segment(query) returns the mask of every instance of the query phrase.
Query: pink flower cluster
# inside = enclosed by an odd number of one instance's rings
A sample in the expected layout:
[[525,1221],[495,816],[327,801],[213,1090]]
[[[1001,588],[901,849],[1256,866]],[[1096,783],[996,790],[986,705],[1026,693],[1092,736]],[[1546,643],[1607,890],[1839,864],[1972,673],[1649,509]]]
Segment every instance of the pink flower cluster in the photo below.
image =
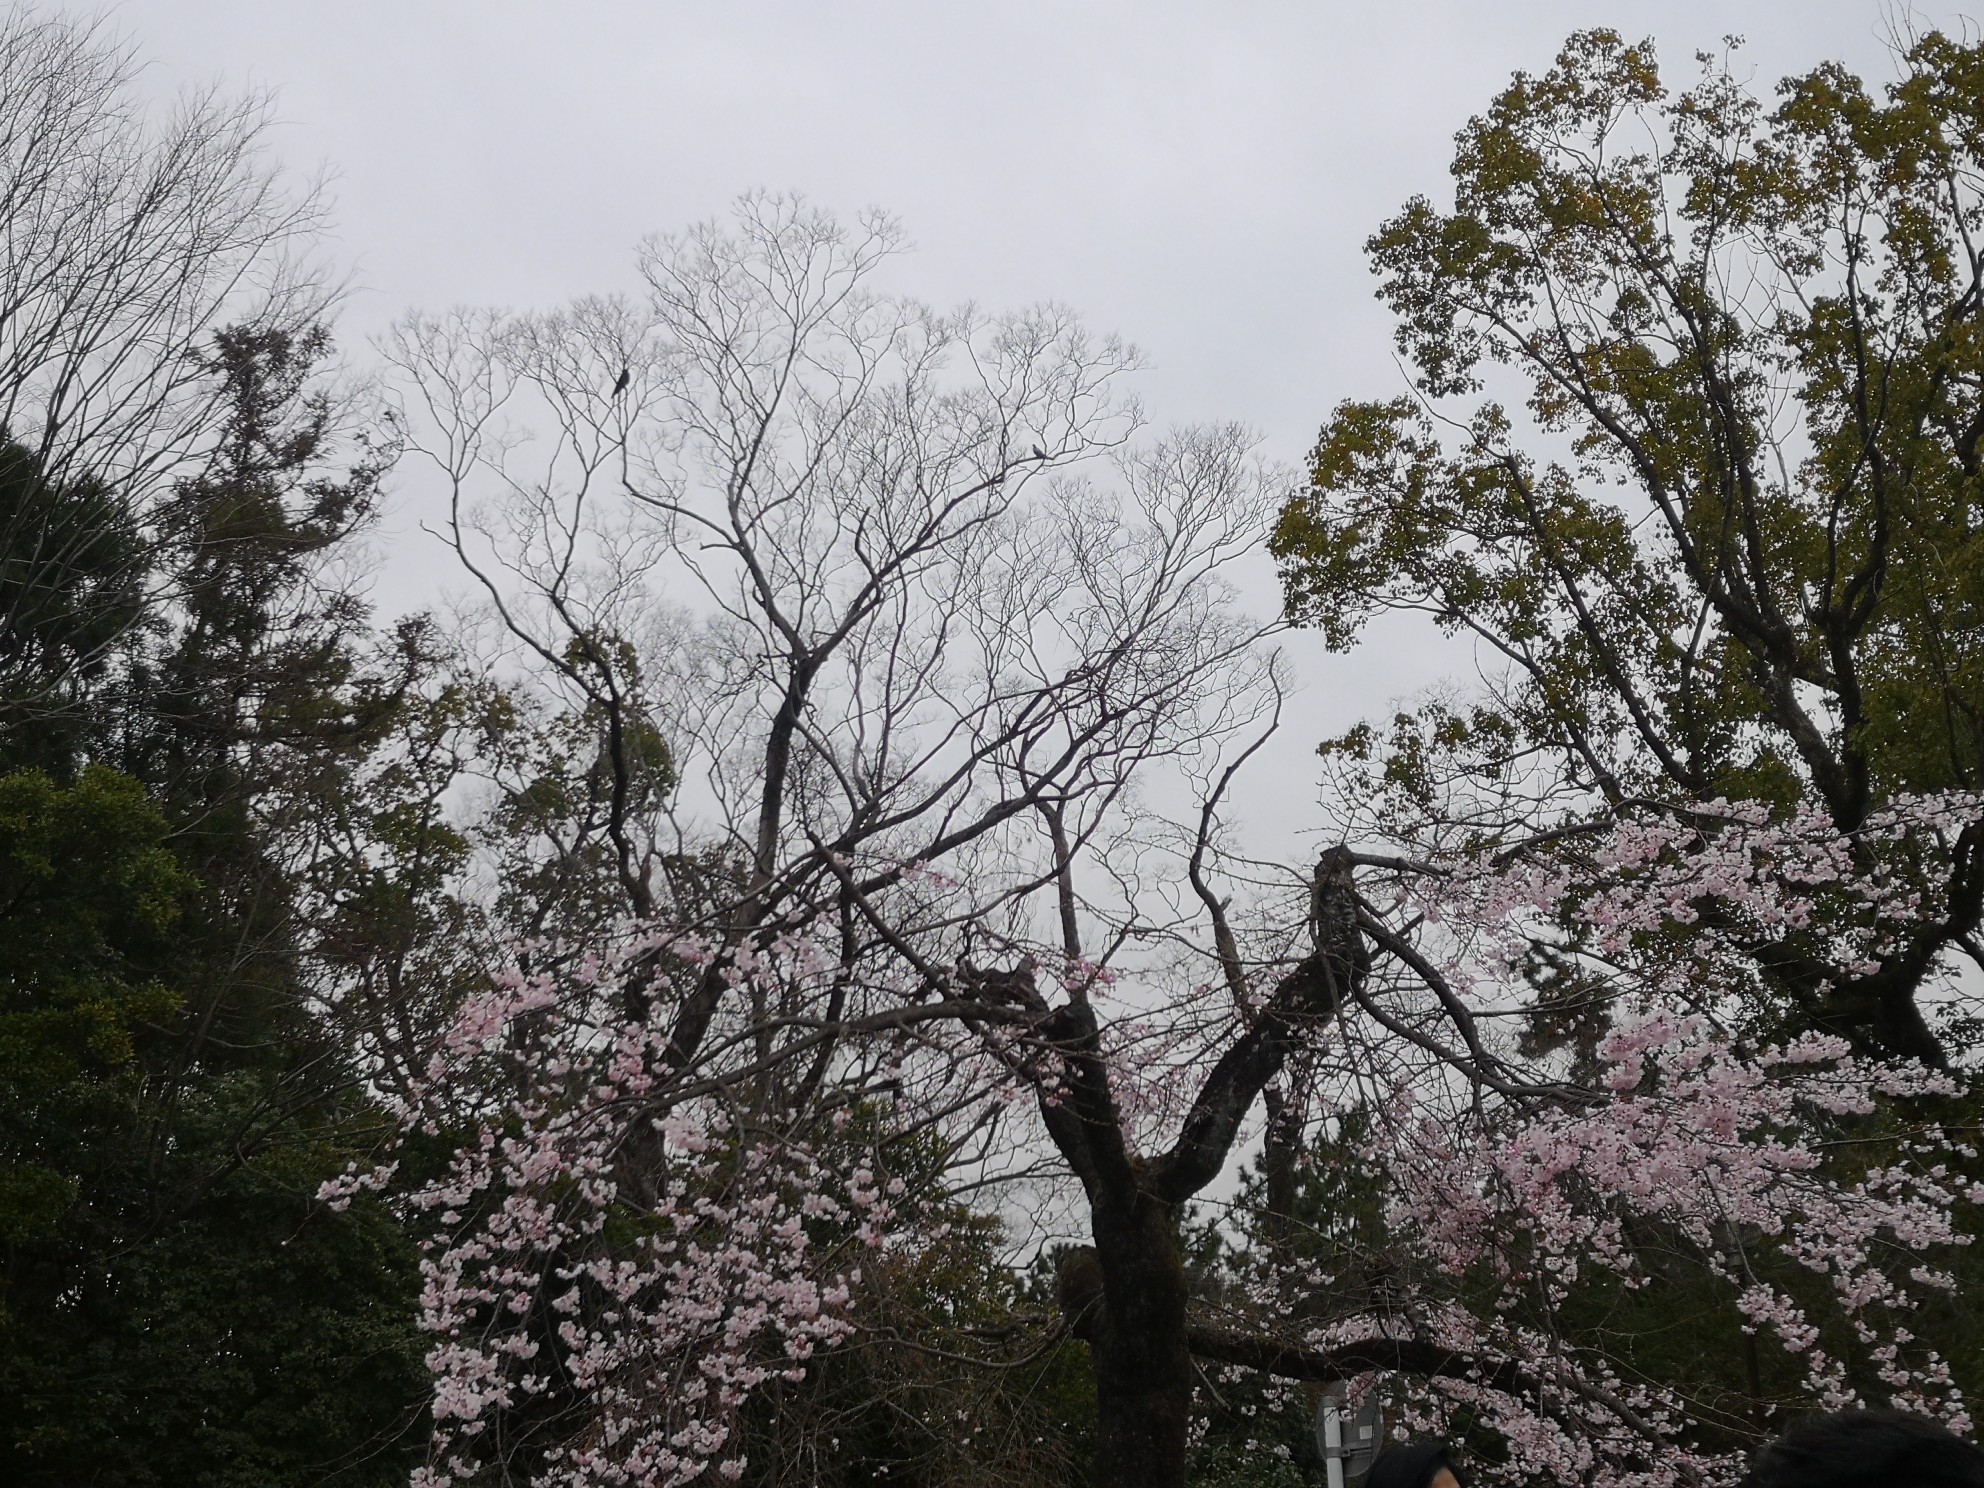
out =
[[[1726,1291],[1730,1319],[1793,1366],[1812,1405],[1844,1405],[1866,1393],[1969,1429],[1968,1404],[1918,1323],[1970,1229],[1972,1153],[1922,1114],[1960,1092],[1958,1077],[1864,1054],[1831,1036],[1766,1037],[1781,1000],[1757,952],[1789,936],[1834,985],[1870,974],[1942,912],[1935,888],[1953,842],[1984,802],[1952,797],[1903,801],[1848,837],[1820,819],[1725,805],[1646,815],[1511,861],[1454,860],[1400,888],[1422,963],[1384,960],[1364,1002],[1315,1027],[1279,1074],[1284,1103],[1374,1101],[1366,1161],[1389,1191],[1399,1286],[1379,1310],[1334,1318],[1308,1341],[1322,1347],[1382,1338],[1442,1349],[1472,1367],[1410,1382],[1412,1420],[1440,1430],[1460,1412],[1503,1433],[1524,1476],[1610,1488],[1733,1481],[1739,1465],[1700,1446],[1689,1401],[1554,1322],[1592,1284],[1641,1291],[1674,1253]],[[894,1088],[904,1108],[990,1127],[999,1108],[1031,1095],[1050,1113],[1068,1098],[1071,1066],[1025,1016],[943,1013],[905,1033],[929,986],[841,965],[838,937],[793,933],[727,949],[685,938],[638,937],[608,955],[521,947],[518,966],[462,1011],[403,1116],[408,1150],[324,1186],[332,1204],[372,1189],[395,1194],[427,1231],[422,1321],[434,1337],[436,1448],[426,1488],[503,1474],[529,1483],[667,1488],[743,1475],[739,1410],[769,1380],[793,1379],[854,1329],[862,1258],[917,1243],[920,1222],[845,1090],[814,1079],[811,1109],[793,1110],[748,1008],[786,1009],[800,1038],[854,987],[872,1021],[844,1044],[869,1089]],[[1133,1149],[1158,1147],[1259,1002],[1117,984],[1109,968],[1066,963],[1059,994],[1109,1003],[1098,1042],[1114,1108]],[[693,1062],[668,1043],[669,1016],[630,1017],[623,993],[641,975],[658,1010],[715,985],[719,1011]],[[1583,1041],[1535,1047],[1520,1035],[1537,1002],[1539,958],[1575,992]],[[422,1136],[468,1133],[442,1174],[405,1189]]]
[[[1958,1076],[1854,1053],[1844,1040],[1810,1033],[1772,1045],[1745,1032],[1769,992],[1756,949],[1787,933],[1846,978],[1868,973],[1938,906],[1931,891],[1940,854],[1984,804],[1969,797],[1905,801],[1849,838],[1814,816],[1773,823],[1761,811],[1731,808],[1629,821],[1577,850],[1500,865],[1474,861],[1414,890],[1438,933],[1443,974],[1478,1017],[1477,1036],[1527,1088],[1491,1088],[1399,1041],[1372,1050],[1393,1063],[1370,1154],[1393,1192],[1392,1233],[1414,1253],[1406,1271],[1426,1279],[1387,1316],[1338,1319],[1313,1342],[1405,1334],[1514,1371],[1518,1379],[1422,1379],[1410,1389],[1420,1425],[1441,1430],[1461,1409],[1505,1435],[1523,1478],[1627,1488],[1735,1482],[1742,1463],[1694,1447],[1689,1402],[1645,1377],[1623,1378],[1601,1340],[1566,1336],[1553,1319],[1599,1271],[1630,1292],[1654,1283],[1663,1257],[1683,1254],[1722,1285],[1743,1329],[1796,1363],[1811,1409],[1872,1403],[1918,1410],[1969,1430],[1969,1408],[1945,1361],[1912,1327],[1926,1301],[1954,1287],[1947,1262],[1969,1239],[1977,1193],[1962,1171],[1976,1155],[1921,1112],[1963,1090]],[[1596,1068],[1572,1086],[1566,1051],[1522,1054],[1495,1022],[1530,999],[1525,970],[1539,944],[1582,974]]]
[[[421,1109],[404,1112],[408,1133],[458,1127],[464,1101],[484,1104],[444,1174],[414,1189],[403,1201],[426,1228],[421,1324],[433,1337],[435,1448],[418,1481],[426,1488],[477,1480],[493,1466],[535,1483],[656,1488],[739,1478],[745,1466],[735,1418],[751,1392],[775,1376],[798,1381],[815,1353],[848,1337],[860,1252],[878,1246],[895,1219],[903,1187],[835,1126],[684,1089],[661,1032],[599,1015],[640,959],[666,956],[691,971],[711,960],[708,947],[644,939],[612,955],[578,956],[552,974],[511,974],[461,1012],[431,1070]],[[321,1196],[338,1206],[393,1179],[392,1165],[327,1183]],[[809,961],[787,954],[781,972]],[[529,1421],[548,1423],[533,1441]]]

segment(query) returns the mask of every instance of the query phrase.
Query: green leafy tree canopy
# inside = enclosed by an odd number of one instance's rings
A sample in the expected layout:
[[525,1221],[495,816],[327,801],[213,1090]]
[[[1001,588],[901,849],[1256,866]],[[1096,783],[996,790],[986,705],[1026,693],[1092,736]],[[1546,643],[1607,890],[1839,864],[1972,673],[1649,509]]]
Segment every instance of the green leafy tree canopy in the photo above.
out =
[[[1374,612],[1417,609],[1475,643],[1490,684],[1478,699],[1437,701],[1325,745],[1383,804],[1383,827],[1403,837],[1512,843],[1611,811],[1736,799],[1818,809],[1849,831],[1898,791],[1974,790],[1984,775],[1984,245],[1984,48],[1930,32],[1900,54],[1899,76],[1878,95],[1837,64],[1780,83],[1774,105],[1752,95],[1729,59],[1704,56],[1692,87],[1670,88],[1650,46],[1597,30],[1576,35],[1542,76],[1520,76],[1458,135],[1452,210],[1416,197],[1368,243],[1418,396],[1342,404],[1320,434],[1309,488],[1287,504],[1273,539],[1291,615],[1345,647]],[[1946,949],[1974,947],[1984,881],[1968,840],[1938,891],[1946,912],[1849,989],[1787,979],[1809,1019],[1891,1052],[1943,1059],[1916,999]]]

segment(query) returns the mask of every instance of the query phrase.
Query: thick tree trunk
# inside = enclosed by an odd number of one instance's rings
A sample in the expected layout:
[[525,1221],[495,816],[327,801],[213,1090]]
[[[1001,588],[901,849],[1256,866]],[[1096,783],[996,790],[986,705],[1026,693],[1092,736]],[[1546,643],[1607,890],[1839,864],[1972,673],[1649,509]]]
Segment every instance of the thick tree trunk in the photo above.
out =
[[[1040,1096],[1041,1119],[1088,1196],[1094,1245],[1071,1253],[1061,1266],[1060,1303],[1071,1333],[1088,1343],[1097,1380],[1098,1488],[1183,1488],[1196,1373],[1187,1330],[1187,1283],[1176,1228],[1177,1209],[1217,1176],[1254,1101],[1282,1071],[1303,1035],[1334,1017],[1346,991],[1360,986],[1369,968],[1347,849],[1334,849],[1319,861],[1312,912],[1316,949],[1290,972],[1206,1077],[1171,1150],[1148,1160],[1129,1151],[1092,1009],[1078,992],[1064,1006],[1050,1010],[1033,986],[1031,965],[1008,999],[1033,1010],[1038,1035],[1067,1060],[1067,1101]],[[1296,1147],[1291,1116],[1276,1101],[1272,1198],[1283,1214],[1293,1207]],[[1220,902],[1207,896],[1217,922]]]
[[1093,1217],[1094,1249],[1077,1251],[1064,1261],[1060,1278],[1061,1301],[1074,1333],[1088,1343],[1097,1382],[1097,1488],[1184,1488],[1194,1375],[1186,1328],[1186,1278],[1170,1207],[1144,1193],[1128,1209],[1098,1204]]

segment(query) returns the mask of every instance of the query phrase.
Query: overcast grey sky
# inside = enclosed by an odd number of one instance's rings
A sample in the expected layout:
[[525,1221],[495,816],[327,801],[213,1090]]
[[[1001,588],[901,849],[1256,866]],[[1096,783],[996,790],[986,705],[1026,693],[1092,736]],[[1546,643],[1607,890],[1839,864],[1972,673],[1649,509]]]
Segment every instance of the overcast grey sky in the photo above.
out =
[[218,76],[278,89],[286,157],[336,171],[342,247],[364,288],[347,321],[367,329],[410,305],[543,302],[630,283],[634,241],[715,213],[743,189],[795,187],[840,210],[878,203],[903,217],[920,249],[895,278],[936,302],[1062,300],[1146,346],[1156,363],[1146,390],[1160,418],[1238,417],[1262,427],[1283,454],[1298,455],[1335,399],[1392,384],[1389,341],[1359,251],[1364,237],[1411,192],[1443,190],[1453,132],[1519,68],[1543,68],[1569,30],[1601,24],[1656,38],[1671,68],[1736,31],[1761,82],[1834,56],[1879,73],[1885,12],[1874,0],[1741,0],[1737,3],[1339,3],[1335,0],[1002,0],[998,2],[548,0],[125,0],[112,12],[152,58],[162,87]]
[[[345,337],[368,334],[409,307],[470,303],[536,304],[633,285],[633,243],[713,214],[750,187],[796,188],[837,210],[879,204],[901,216],[919,247],[890,282],[943,305],[969,298],[995,309],[1050,297],[1139,342],[1153,359],[1143,395],[1160,423],[1234,417],[1260,428],[1273,455],[1295,461],[1339,398],[1390,394],[1402,385],[1359,245],[1410,193],[1442,194],[1453,132],[1519,69],[1542,70],[1568,31],[1600,24],[1656,40],[1672,74],[1734,32],[1760,85],[1830,58],[1885,77],[1893,9],[1871,0],[1633,0],[1435,0],[1350,4],[1335,0],[1014,0],[969,4],[954,0],[563,0],[124,0],[111,13],[152,60],[159,90],[215,78],[278,90],[285,158],[335,172],[340,252],[356,274]],[[1305,695],[1275,777],[1287,790],[1319,733],[1382,706],[1420,674],[1394,644],[1336,661],[1300,640],[1293,647]],[[414,543],[412,490],[388,531],[401,552]],[[1959,11],[1927,7],[1910,12],[1916,25],[1965,26]]]

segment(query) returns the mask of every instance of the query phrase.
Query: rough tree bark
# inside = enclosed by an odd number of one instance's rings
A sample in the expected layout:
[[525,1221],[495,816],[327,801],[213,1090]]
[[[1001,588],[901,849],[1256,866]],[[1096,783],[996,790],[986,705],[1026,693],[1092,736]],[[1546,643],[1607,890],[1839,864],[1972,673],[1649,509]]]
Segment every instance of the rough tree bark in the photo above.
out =
[[[1295,966],[1202,1081],[1174,1145],[1151,1159],[1129,1150],[1092,1010],[1080,991],[1051,1011],[1030,984],[1023,990],[1036,1010],[1039,1033],[1065,1064],[1066,1089],[1044,1094],[1038,1104],[1049,1134],[1083,1185],[1089,1206],[1093,1245],[1069,1252],[1058,1276],[1058,1298],[1067,1328],[1090,1348],[1097,1388],[1097,1483],[1104,1488],[1184,1488],[1195,1374],[1186,1275],[1178,1234],[1179,1209],[1218,1175],[1231,1152],[1247,1114],[1304,1039],[1333,1018],[1369,975],[1369,957],[1358,926],[1350,855],[1339,849],[1325,854],[1317,870],[1312,952]],[[1231,945],[1222,907],[1213,902],[1218,942]]]

